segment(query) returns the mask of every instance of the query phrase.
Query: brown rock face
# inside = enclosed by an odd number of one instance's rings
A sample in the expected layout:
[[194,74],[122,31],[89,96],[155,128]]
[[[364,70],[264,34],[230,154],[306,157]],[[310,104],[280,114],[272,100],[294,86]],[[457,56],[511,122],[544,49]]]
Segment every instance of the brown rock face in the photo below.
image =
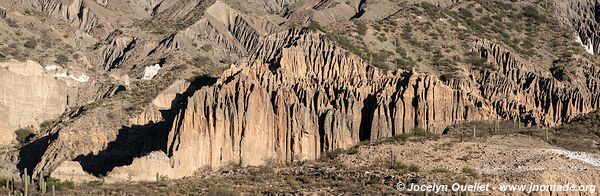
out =
[[[472,50],[486,58],[491,67],[456,71],[455,75],[441,75],[404,70],[391,71],[378,69],[326,39],[324,35],[310,33],[305,30],[281,30],[294,22],[303,23],[310,16],[298,8],[288,16],[299,21],[280,22],[285,20],[275,16],[262,20],[221,1],[183,1],[156,14],[156,21],[178,21],[188,27],[163,39],[152,51],[147,51],[142,39],[117,33],[109,35],[94,62],[108,71],[128,65],[124,60],[145,56],[160,56],[193,46],[212,46],[204,51],[222,51],[243,57],[242,63],[231,67],[215,83],[200,89],[190,88],[188,83],[174,84],[145,107],[145,111],[133,114],[116,107],[105,105],[94,105],[63,119],[44,140],[47,145],[31,164],[35,174],[49,174],[61,167],[62,162],[76,160],[85,172],[106,175],[112,179],[152,180],[157,173],[173,178],[188,176],[198,169],[206,167],[217,168],[226,165],[258,165],[273,162],[287,162],[318,158],[326,151],[353,146],[361,141],[373,140],[410,132],[417,127],[433,132],[441,132],[449,125],[468,121],[491,120],[516,120],[531,126],[553,126],[598,108],[600,103],[599,87],[600,69],[583,61],[577,61],[581,66],[569,71],[570,77],[561,76],[561,71],[542,70],[495,44],[484,40],[471,41]],[[314,20],[334,22],[347,19],[367,9],[382,11],[365,13],[364,20],[375,20],[393,12],[396,6],[385,1],[366,3],[362,1],[351,1],[350,5],[338,0],[302,3],[292,1],[265,1],[263,6],[284,16],[292,7],[309,7]],[[65,16],[84,30],[102,20],[100,9],[94,9],[97,15],[90,13],[86,19],[73,18],[70,14]],[[102,86],[100,94],[109,97],[117,91],[118,86]],[[577,12],[572,15],[583,15],[586,19],[573,19],[573,25],[586,24],[591,15]],[[439,0],[434,3],[441,6],[458,2],[454,0]],[[75,6],[95,8],[93,4],[77,3],[86,1],[73,1]],[[50,13],[61,14],[66,7],[54,11],[46,6]],[[98,1],[105,7],[116,1]],[[150,7],[160,7],[149,1]]]
[[[9,143],[13,141],[13,138],[15,138],[15,134],[14,134],[9,127],[8,123],[0,123],[0,132],[4,136],[0,137],[0,145],[4,145]],[[8,114],[3,112],[0,112],[0,122],[10,122],[8,121],[9,119]],[[8,108],[5,106],[1,104],[0,105],[0,111],[8,111]]]
[[6,144],[15,139],[14,131],[19,128],[30,127],[37,129],[39,124],[45,120],[55,118],[65,111],[68,103],[67,85],[63,82],[44,74],[44,70],[41,65],[33,61],[23,62],[13,60],[6,62],[0,63],[0,93],[0,122],[4,125],[0,125],[0,146]]
[[600,34],[597,29],[600,28],[600,19],[597,14],[600,13],[600,3],[596,0],[574,0],[572,1],[558,1],[554,3],[557,8],[557,14],[561,15],[564,20],[562,23],[571,24],[578,34],[577,41],[583,45],[590,54],[600,54]]
[[41,8],[41,11],[49,15],[57,16],[67,20],[70,24],[72,26],[76,28],[85,32],[90,32],[95,25],[99,24],[99,20],[97,16],[91,11],[90,6],[88,2],[83,0],[75,0],[68,3],[64,3],[60,1],[54,1],[42,0],[34,3],[33,2],[33,6]]
[[409,132],[417,126],[433,132],[440,132],[449,125],[464,121],[501,119],[508,120],[515,119],[532,126],[548,126],[555,125],[598,107],[598,70],[592,66],[580,71],[588,78],[584,81],[565,83],[534,70],[529,70],[519,58],[491,43],[479,40],[473,44],[477,51],[496,67],[490,70],[472,70],[466,78],[455,78],[442,81],[435,75],[427,75],[406,71],[384,71],[373,67],[332,44],[321,35],[298,33],[294,39],[281,39],[263,44],[255,59],[265,59],[230,69],[215,85],[197,91],[176,119],[168,140],[168,152],[173,167],[186,171],[192,171],[204,167],[218,167],[230,164],[257,165],[273,161],[280,162],[319,158],[324,151],[349,147],[363,140],[373,140]]
[[583,66],[575,68],[576,80],[559,80],[546,71],[539,71],[533,70],[522,60],[493,43],[482,41],[477,41],[476,46],[483,57],[487,58],[497,71],[475,71],[470,73],[475,80],[475,84],[479,85],[476,92],[494,109],[499,117],[503,119],[516,119],[529,125],[538,126],[554,126],[570,120],[579,115],[593,111],[600,106],[599,90],[597,87],[599,83],[600,69],[586,61],[575,60]]

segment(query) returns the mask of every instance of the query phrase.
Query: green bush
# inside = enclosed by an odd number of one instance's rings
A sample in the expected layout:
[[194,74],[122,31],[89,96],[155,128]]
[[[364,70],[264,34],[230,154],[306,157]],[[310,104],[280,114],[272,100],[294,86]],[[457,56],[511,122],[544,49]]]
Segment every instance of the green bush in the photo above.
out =
[[327,33],[327,30],[323,27],[321,26],[319,22],[315,21],[311,21],[310,25],[309,23],[309,28],[313,30],[317,30],[322,32]]
[[394,166],[394,169],[398,171],[404,171],[408,169],[408,166],[405,164],[401,162],[396,162]]
[[55,121],[49,120],[47,120],[43,122],[39,125],[39,127],[41,131],[45,131],[49,129],[50,129],[54,122]]
[[408,171],[416,173],[420,171],[420,167],[418,165],[412,164],[410,166],[409,164]]
[[16,135],[16,138],[19,143],[25,143],[29,142],[29,139],[34,136],[34,133],[32,129],[30,128],[20,128],[15,131]]
[[332,160],[336,158],[340,155],[344,153],[344,150],[340,149],[335,149],[335,150],[327,152],[325,158],[327,160]]
[[407,141],[410,136],[408,134],[402,133],[404,134],[400,134],[393,137],[395,141],[400,141],[404,142]]
[[352,148],[348,150],[347,153],[349,155],[357,154],[359,152],[358,148]]
[[466,24],[470,27],[470,29],[478,33],[482,33],[486,31],[485,30],[479,22],[475,20],[469,19],[465,19]]
[[416,64],[412,58],[405,59],[403,58],[399,58],[395,59],[396,68],[403,69],[409,69],[415,66]]
[[470,176],[477,177],[478,175],[478,174],[476,170],[468,166],[466,166],[462,168],[463,175],[464,174],[468,176]]
[[535,6],[531,5],[528,5],[523,8],[523,16],[528,17],[526,18],[533,19],[535,22],[539,22],[540,23],[545,21],[545,16],[539,12]]
[[6,185],[6,182],[10,180],[11,179],[5,178],[7,177],[0,176],[0,185]]
[[32,39],[27,40],[24,44],[24,46],[30,49],[32,49],[36,48],[38,44],[36,40]]
[[425,11],[430,18],[435,19],[436,19],[442,16],[442,13],[440,9],[436,6],[431,3],[427,2],[423,2],[422,1],[421,6]]
[[367,29],[368,29],[366,25],[362,22],[358,22],[354,23],[356,24],[356,31],[358,34],[363,36],[367,34]]
[[464,19],[469,19],[474,17],[474,15],[468,10],[464,8],[459,8],[459,12],[458,13],[459,17],[463,18]]
[[443,168],[434,168],[436,169],[432,169],[431,172],[434,173],[447,173],[451,172],[447,169]]
[[413,128],[412,132],[413,136],[421,137],[425,137],[429,135],[429,131],[428,133],[425,129],[418,127],[414,127],[416,128]]
[[58,54],[54,56],[56,57],[56,59],[55,63],[62,65],[66,64],[70,62],[70,58],[62,54]]
[[197,56],[193,58],[192,57],[191,61],[187,62],[190,64],[197,67],[201,67],[205,66],[209,64],[212,64],[212,62],[210,58],[206,56]]
[[476,67],[482,67],[486,66],[486,59],[482,58],[480,54],[476,52],[473,51],[465,53],[465,57],[466,63],[467,63]]

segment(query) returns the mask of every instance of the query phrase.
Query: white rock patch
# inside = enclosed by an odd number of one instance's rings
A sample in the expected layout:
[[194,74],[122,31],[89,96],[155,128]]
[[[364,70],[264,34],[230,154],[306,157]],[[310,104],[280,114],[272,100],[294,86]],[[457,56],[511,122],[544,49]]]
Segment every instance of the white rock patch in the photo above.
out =
[[85,75],[84,73],[78,72],[74,72],[72,73],[67,71],[61,67],[57,65],[49,65],[43,68],[47,72],[54,72],[54,77],[59,78],[64,78],[72,80],[77,82],[82,83],[86,82],[90,80],[89,76]]
[[582,162],[596,167],[600,167],[600,157],[597,157],[587,153],[575,151],[571,151],[558,149],[538,149],[539,151],[544,152],[549,152],[555,154],[556,154],[567,157],[571,159],[578,160]]
[[578,35],[576,40],[575,41],[583,46],[586,51],[590,54],[594,55],[594,50],[593,45],[590,39],[588,39],[588,43],[587,45],[583,44],[583,42],[582,38]]
[[143,75],[141,79],[144,80],[150,80],[154,78],[158,73],[158,72],[161,68],[162,67],[158,64],[153,65],[155,66],[146,66],[144,70]]

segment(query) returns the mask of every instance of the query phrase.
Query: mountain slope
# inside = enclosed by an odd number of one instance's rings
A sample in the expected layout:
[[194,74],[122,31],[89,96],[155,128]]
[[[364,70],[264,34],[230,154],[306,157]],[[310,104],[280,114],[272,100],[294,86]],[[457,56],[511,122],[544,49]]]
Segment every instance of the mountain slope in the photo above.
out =
[[[31,127],[37,135],[17,151],[10,152],[16,170],[28,169],[34,176],[52,176],[67,179],[79,176],[89,180],[101,175],[113,181],[154,179],[156,173],[172,178],[182,178],[204,168],[216,169],[230,165],[252,166],[270,163],[284,163],[317,159],[330,151],[348,148],[360,143],[406,134],[420,129],[439,134],[452,125],[478,121],[516,121],[524,126],[555,127],[599,108],[600,102],[600,71],[597,65],[595,1],[546,2],[524,1],[342,1],[332,0],[310,1],[120,1],[65,0],[49,1],[0,2],[6,14],[0,22],[7,30],[0,37],[8,42],[0,54],[7,59],[33,59],[41,63],[42,75],[64,86],[41,101],[28,96],[0,95],[0,108],[56,100],[59,111],[40,117],[23,109],[24,123],[15,123],[14,112],[0,112],[0,119],[9,119],[10,126],[0,128],[3,133],[12,133],[16,128]],[[16,146],[11,134],[1,140]],[[68,171],[73,168],[82,173],[66,174],[54,171]],[[43,36],[53,41],[48,45],[42,44]],[[49,128],[38,124],[50,120]],[[12,66],[20,66],[16,61],[7,61]]]

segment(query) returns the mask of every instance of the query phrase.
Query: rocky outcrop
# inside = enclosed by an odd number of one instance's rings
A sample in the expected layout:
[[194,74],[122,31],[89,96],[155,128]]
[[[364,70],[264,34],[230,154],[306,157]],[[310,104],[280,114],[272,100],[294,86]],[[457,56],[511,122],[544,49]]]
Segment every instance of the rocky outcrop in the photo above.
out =
[[[169,137],[167,154],[171,157],[171,166],[178,169],[181,174],[204,167],[217,168],[229,164],[258,165],[270,162],[284,162],[319,158],[323,152],[339,148],[346,148],[364,140],[373,140],[409,132],[415,127],[422,127],[432,131],[440,131],[450,124],[468,119],[473,120],[482,120],[494,113],[491,107],[478,107],[474,102],[480,98],[446,86],[434,76],[405,71],[396,72],[380,70],[369,65],[355,56],[347,56],[345,51],[332,44],[321,35],[304,34],[286,43],[280,48],[275,47],[270,51],[261,50],[260,56],[274,57],[230,69],[215,85],[198,90],[176,119]],[[264,44],[270,46],[278,43]]]
[[52,174],[50,177],[57,179],[67,180],[73,182],[91,181],[98,180],[98,178],[97,178],[92,175],[85,172],[82,167],[78,162],[72,161],[66,161],[62,163],[57,168]]
[[4,19],[5,17],[6,19],[7,13],[7,12],[5,8],[1,6],[0,7],[0,18]]
[[572,1],[558,1],[554,3],[557,8],[556,10],[561,17],[563,23],[571,25],[578,34],[576,39],[586,50],[589,54],[599,54],[600,50],[600,32],[597,31],[600,27],[600,18],[598,15],[600,12],[600,3],[596,0],[576,0]]
[[95,2],[103,6],[107,6],[110,2],[112,0],[94,0]]
[[136,45],[137,39],[134,37],[124,36],[120,36],[119,30],[118,30],[110,34],[105,41],[105,43],[109,43],[102,49],[100,64],[104,70],[108,71],[114,68],[118,67],[122,64],[130,57],[132,53],[130,53]]
[[315,20],[322,24],[328,24],[346,20],[353,18],[359,18],[364,12],[365,2],[358,0],[350,1],[349,0],[350,4],[340,1],[330,0],[323,0],[314,5],[313,8],[315,10],[314,19]]
[[3,130],[1,140],[5,142],[0,144],[6,144],[6,142],[14,140],[14,131],[19,128],[30,127],[37,129],[39,124],[44,121],[58,117],[67,108],[68,102],[68,90],[65,83],[50,76],[45,75],[43,67],[34,61],[20,62],[12,59],[11,61],[0,63],[0,93],[0,109],[0,118],[4,117],[5,120],[0,120],[4,125],[4,131],[1,125],[0,130]]
[[156,14],[158,10],[157,8],[162,2],[163,1],[153,0],[141,0],[137,1],[134,1],[139,5],[152,16]]
[[268,12],[272,13],[276,13],[284,15],[290,12],[290,7],[292,7],[297,3],[302,2],[299,0],[265,0],[263,1],[258,1],[265,9]]
[[440,132],[449,125],[466,121],[493,120],[517,120],[533,126],[553,126],[598,107],[598,70],[590,66],[584,74],[588,79],[584,82],[567,84],[527,68],[522,60],[492,43],[480,41],[473,44],[481,55],[497,66],[497,70],[473,70],[467,78],[442,81],[435,75],[421,74],[410,71],[388,71],[380,70],[355,57],[346,55],[344,51],[327,41],[321,35],[305,34],[279,47],[271,47],[279,42],[268,43],[258,52],[264,61],[259,60],[228,70],[215,85],[197,91],[176,119],[169,135],[167,154],[170,158],[171,167],[178,168],[177,175],[184,176],[189,172],[205,167],[216,168],[227,165],[257,165],[273,162],[285,162],[319,158],[323,152],[339,148],[346,148],[365,140],[374,140],[410,132],[417,126],[432,132]]
[[[169,35],[147,55],[140,53],[135,54],[152,58],[184,50],[188,47],[215,44],[217,49],[202,49],[207,52],[211,50],[223,50],[244,57],[244,61],[230,68],[214,83],[199,89],[191,88],[189,83],[176,83],[157,97],[139,113],[129,113],[116,102],[94,104],[62,119],[52,131],[47,147],[34,169],[35,174],[50,174],[67,161],[77,161],[83,171],[119,180],[146,180],[155,178],[155,174],[178,178],[191,175],[195,171],[206,167],[217,168],[227,165],[253,165],[314,159],[331,150],[350,147],[362,141],[375,140],[410,132],[417,128],[439,133],[449,125],[470,121],[497,120],[516,120],[531,126],[554,126],[597,108],[599,103],[598,86],[599,70],[592,65],[581,62],[582,66],[573,71],[575,80],[565,79],[547,71],[534,68],[527,61],[489,41],[477,40],[471,43],[473,50],[485,58],[490,66],[467,70],[460,70],[452,77],[438,76],[432,73],[418,73],[412,70],[383,70],[376,68],[328,40],[325,35],[312,33],[305,29],[291,29],[277,33],[285,24],[268,17],[260,18],[244,13],[221,1],[197,1],[185,0],[156,15],[154,21],[177,21],[176,28],[181,31]],[[315,19],[320,20],[318,12],[322,11],[334,16],[324,16],[323,20],[346,20],[355,16],[365,20],[375,20],[394,12],[396,7],[387,1],[368,2],[352,1],[348,4],[331,1],[317,1],[306,12],[316,12]],[[107,70],[120,66],[137,43],[135,38],[111,33],[104,46],[100,65]],[[101,99],[114,96],[119,91],[119,86],[106,85],[99,89]],[[300,4],[290,1],[277,1],[272,7],[284,11]],[[369,9],[382,9],[381,13],[356,14]],[[434,1],[441,6],[457,2],[453,0]],[[170,64],[163,69],[168,73]]]
[[279,31],[278,25],[267,19],[258,18],[245,15],[234,9],[227,4],[220,1],[216,1],[204,10],[204,16],[185,29],[180,32],[166,38],[149,54],[164,54],[169,52],[178,50],[193,43],[197,46],[201,46],[205,44],[209,41],[216,47],[222,47],[227,52],[243,55],[255,50],[256,46],[258,46],[262,38],[273,32]]
[[38,5],[34,4],[35,7],[40,7],[41,11],[49,15],[57,16],[66,20],[74,27],[84,32],[90,32],[94,26],[99,25],[99,19],[89,7],[87,0],[73,0],[68,3],[61,1],[56,1],[40,0]]
[[[196,170],[207,167],[216,168],[228,165],[258,165],[268,163],[315,159],[327,151],[350,147],[362,141],[374,140],[410,132],[417,127],[433,132],[441,132],[449,125],[469,121],[492,120],[517,120],[532,126],[553,126],[599,107],[598,80],[600,73],[591,65],[584,65],[581,77],[587,80],[562,81],[555,78],[549,73],[529,68],[526,61],[490,42],[481,40],[472,43],[474,49],[494,67],[487,69],[475,69],[465,72],[464,76],[442,79],[436,75],[404,70],[391,71],[378,69],[327,40],[325,35],[310,33],[304,30],[290,30],[265,37],[256,47],[256,52],[248,58],[247,62],[230,68],[213,85],[203,87],[184,100],[169,126],[143,137],[144,149],[150,146],[163,152],[153,152],[140,156],[134,156],[136,150],[131,150],[131,162],[102,170],[115,179],[146,179],[169,168],[169,178],[178,178],[190,175]],[[36,168],[36,172],[50,172],[62,161],[86,154],[103,155],[115,140],[107,131],[92,145],[85,145],[66,155],[62,146],[72,146],[78,132],[59,132],[58,139],[53,142]],[[164,115],[158,108],[167,108],[170,99],[180,97],[176,94],[156,99],[156,109],[149,110],[126,124],[151,124],[165,120]],[[181,92],[182,88],[172,86],[174,92]],[[138,136],[144,129],[130,133]],[[142,171],[147,172],[142,176],[134,176]],[[85,163],[85,159],[76,159]]]
[[577,116],[590,112],[600,107],[600,92],[598,88],[600,81],[600,70],[594,65],[581,61],[575,61],[581,66],[572,66],[578,71],[577,79],[570,81],[562,81],[551,76],[547,71],[543,72],[538,71],[524,64],[525,60],[520,59],[510,52],[493,43],[486,41],[478,41],[476,44],[477,50],[483,57],[487,58],[489,63],[496,66],[497,71],[487,70],[471,72],[477,85],[478,93],[494,107],[499,119],[516,119],[529,125],[538,126],[555,126],[572,119]]
[[[57,120],[57,126],[48,134],[53,137],[49,142],[45,142],[47,146],[43,153],[39,155],[33,174],[51,175],[50,171],[54,171],[59,168],[62,162],[73,160],[79,163],[85,172],[97,175],[104,175],[116,167],[130,165],[135,158],[163,149],[166,145],[166,130],[170,130],[171,108],[180,108],[179,103],[187,98],[185,94],[193,93],[188,89],[196,85],[185,81],[177,81],[156,96],[144,111],[135,115],[126,113],[123,109],[111,106],[90,108],[86,107],[76,111],[68,112]],[[83,127],[94,127],[84,131]]]

